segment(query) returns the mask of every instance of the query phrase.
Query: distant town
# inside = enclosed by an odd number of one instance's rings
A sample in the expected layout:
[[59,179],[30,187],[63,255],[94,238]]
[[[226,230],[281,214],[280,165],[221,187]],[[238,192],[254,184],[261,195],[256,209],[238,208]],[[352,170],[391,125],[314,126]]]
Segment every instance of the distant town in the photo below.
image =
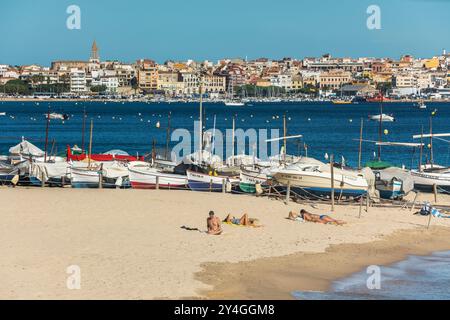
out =
[[198,99],[201,93],[204,98],[211,101],[236,100],[266,101],[291,100],[331,100],[354,101],[381,97],[387,100],[423,99],[446,100],[450,99],[450,56],[444,49],[441,54],[425,59],[404,55],[397,60],[389,58],[338,58],[328,54],[318,57],[306,57],[302,59],[288,58],[277,60],[262,58],[253,60],[241,59],[223,59],[216,62],[206,61],[166,61],[162,65],[150,59],[140,59],[132,63],[100,59],[99,48],[94,40],[92,47],[88,61],[57,60],[51,62],[51,66],[30,65],[14,66],[0,63],[0,99],[14,99],[18,98],[37,99],[128,99],[163,100]]

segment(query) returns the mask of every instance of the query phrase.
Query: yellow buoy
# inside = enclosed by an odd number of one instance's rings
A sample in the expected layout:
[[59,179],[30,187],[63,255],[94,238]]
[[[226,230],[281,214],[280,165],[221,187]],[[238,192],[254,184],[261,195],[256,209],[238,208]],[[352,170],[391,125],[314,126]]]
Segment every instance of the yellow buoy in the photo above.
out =
[[384,131],[385,136],[386,135],[390,134],[389,133],[389,132],[386,128]]

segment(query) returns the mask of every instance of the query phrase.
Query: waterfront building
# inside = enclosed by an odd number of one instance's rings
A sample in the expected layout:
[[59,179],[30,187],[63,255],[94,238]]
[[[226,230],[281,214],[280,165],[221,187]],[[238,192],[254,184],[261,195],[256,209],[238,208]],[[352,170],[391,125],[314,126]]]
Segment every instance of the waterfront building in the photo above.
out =
[[181,72],[181,76],[183,84],[183,94],[190,96],[199,93],[199,86],[200,80],[197,73],[193,72]]
[[158,68],[154,60],[147,59],[141,59],[136,62],[137,68],[137,75],[138,85],[140,90],[145,93],[151,93],[155,92],[158,88]]
[[327,88],[335,90],[341,88],[342,85],[345,84],[351,83],[352,79],[351,73],[339,70],[332,70],[334,71],[325,72],[320,74],[319,80],[319,84],[321,89]]
[[271,85],[274,86],[282,88],[286,91],[290,91],[292,88],[292,76],[289,74],[279,74],[277,75],[271,76],[270,79]]
[[110,94],[117,93],[119,85],[119,82],[117,77],[113,76],[102,76],[96,79],[92,79],[91,86],[103,86],[106,88],[106,92]]
[[304,87],[303,84],[303,76],[302,78],[301,74],[297,74],[293,76],[292,77],[292,84],[291,88],[294,92],[295,91],[302,89]]
[[182,78],[179,72],[169,71],[158,71],[158,79],[157,90],[163,92],[167,95],[174,96],[182,95],[183,93],[184,86]]
[[218,94],[221,93],[225,93],[226,89],[226,77],[224,76],[211,74],[207,74],[202,77],[202,80],[203,92],[211,94],[212,93]]

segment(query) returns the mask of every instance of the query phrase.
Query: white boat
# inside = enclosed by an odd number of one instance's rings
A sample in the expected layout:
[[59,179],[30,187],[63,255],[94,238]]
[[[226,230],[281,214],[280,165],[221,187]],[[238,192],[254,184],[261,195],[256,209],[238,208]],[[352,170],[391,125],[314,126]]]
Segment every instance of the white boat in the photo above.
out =
[[48,118],[52,119],[53,120],[66,120],[70,117],[66,114],[62,114],[53,112],[54,113],[46,114],[45,113],[45,117]]
[[411,174],[413,178],[414,184],[414,188],[417,190],[427,192],[434,192],[434,184],[437,188],[437,191],[441,191],[450,192],[450,167],[435,166],[437,167],[430,167],[420,170],[411,170]]
[[225,105],[228,106],[245,106],[245,104],[243,101],[234,98],[234,90],[233,85],[230,84],[229,87],[229,91],[227,94],[228,97],[227,98],[224,102]]
[[369,119],[375,121],[380,121],[380,118],[382,122],[394,122],[395,120],[395,119],[392,115],[388,115],[383,113],[384,114],[373,115],[369,115]]
[[223,103],[227,106],[245,106],[245,103],[240,101],[226,101]]
[[149,163],[138,161],[129,163],[128,168],[130,182],[132,188],[139,189],[156,189],[157,179],[160,188],[169,188],[167,189],[175,188],[186,188],[187,184],[188,177],[186,176],[168,173],[163,172],[156,168],[152,167]]
[[76,167],[72,166],[70,170],[71,184],[73,188],[99,188],[100,174],[101,168],[96,166],[92,167]]
[[[285,168],[275,170],[272,177],[278,182],[285,186],[289,184],[296,193],[307,195],[313,194],[317,196],[331,196],[331,170],[328,164],[311,164],[298,162]],[[334,168],[334,187],[336,196],[359,196],[368,192],[368,183],[362,174],[341,169]]]
[[0,112],[0,116],[6,116],[6,112]]
[[426,109],[427,107],[423,100],[420,100],[417,105],[418,108],[421,109]]
[[270,168],[260,168],[262,167],[248,168],[242,167],[240,174],[240,180],[239,187],[243,192],[252,193],[256,193],[256,184],[264,185],[271,176],[270,172]]

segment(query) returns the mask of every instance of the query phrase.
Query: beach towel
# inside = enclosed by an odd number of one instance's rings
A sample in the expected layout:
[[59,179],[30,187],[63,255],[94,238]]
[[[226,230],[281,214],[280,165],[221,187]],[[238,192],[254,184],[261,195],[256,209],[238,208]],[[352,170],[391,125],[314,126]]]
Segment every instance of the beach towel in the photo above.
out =
[[434,217],[439,218],[450,218],[450,216],[447,215],[443,215],[438,209],[434,208],[432,208],[431,213]]

